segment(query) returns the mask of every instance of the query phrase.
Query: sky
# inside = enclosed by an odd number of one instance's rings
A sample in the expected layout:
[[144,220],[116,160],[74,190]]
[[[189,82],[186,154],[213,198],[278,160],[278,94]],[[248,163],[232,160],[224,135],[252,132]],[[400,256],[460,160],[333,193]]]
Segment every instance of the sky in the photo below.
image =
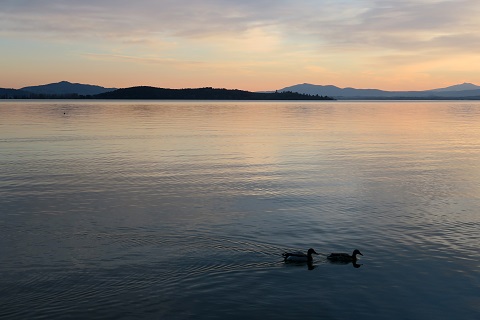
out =
[[182,0],[0,0],[0,88],[15,88],[64,81],[121,88],[142,85],[171,88],[213,87],[256,91],[273,90],[300,83],[389,90],[424,90],[443,87],[466,82],[480,84],[480,1],[474,0]]

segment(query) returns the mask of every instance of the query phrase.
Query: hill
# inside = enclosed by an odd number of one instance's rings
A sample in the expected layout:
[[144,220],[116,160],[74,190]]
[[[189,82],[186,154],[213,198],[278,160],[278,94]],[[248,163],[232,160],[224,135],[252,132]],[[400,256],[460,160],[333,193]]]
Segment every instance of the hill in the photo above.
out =
[[288,91],[314,95],[326,95],[338,99],[354,100],[359,99],[430,99],[434,100],[445,99],[480,99],[480,87],[472,84],[467,84],[457,85],[445,88],[422,91],[385,91],[377,89],[367,89],[341,88],[331,85],[316,85],[304,83],[295,85],[278,90],[279,92]]
[[116,88],[105,88],[100,86],[75,83],[71,83],[66,81],[61,81],[61,82],[42,85],[25,87],[20,89],[34,94],[53,95],[71,95],[73,94],[85,96],[91,95],[95,95],[111,91],[116,90]]
[[325,96],[304,94],[286,91],[282,92],[264,93],[246,91],[234,89],[220,89],[208,87],[203,88],[173,89],[160,88],[143,86],[126,88],[100,94],[94,96],[94,98],[101,99],[176,99],[199,100],[331,100],[333,99]]
[[459,91],[476,90],[480,89],[480,86],[475,85],[470,83],[462,83],[464,84],[460,84],[451,86],[445,88],[441,88],[437,89],[429,90],[431,92],[448,92]]

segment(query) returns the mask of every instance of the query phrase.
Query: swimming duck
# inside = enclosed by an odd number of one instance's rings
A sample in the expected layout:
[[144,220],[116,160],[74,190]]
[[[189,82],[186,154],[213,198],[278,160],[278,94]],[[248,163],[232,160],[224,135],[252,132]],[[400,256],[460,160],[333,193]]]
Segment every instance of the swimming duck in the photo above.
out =
[[314,249],[310,248],[309,250],[308,248],[307,254],[306,254],[302,252],[286,252],[281,255],[283,256],[285,262],[312,262],[313,260],[312,254],[314,254],[318,255],[318,253],[316,253]]
[[351,262],[356,262],[357,260],[357,256],[358,254],[363,256],[363,254],[357,249],[355,249],[352,254],[353,255],[350,255],[346,253],[332,253],[326,257],[330,260],[332,261]]

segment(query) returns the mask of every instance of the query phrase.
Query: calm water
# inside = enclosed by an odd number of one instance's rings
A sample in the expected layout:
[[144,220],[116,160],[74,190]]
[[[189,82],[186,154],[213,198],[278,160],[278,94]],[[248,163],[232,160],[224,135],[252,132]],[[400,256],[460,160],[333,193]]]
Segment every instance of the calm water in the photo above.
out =
[[[294,319],[479,319],[480,307],[480,102],[185,102],[5,101],[0,103],[0,319]],[[305,250],[312,247],[319,253],[312,267],[282,263],[281,254],[284,250]],[[329,263],[324,256],[330,252],[350,252],[357,247],[363,252],[360,268]]]

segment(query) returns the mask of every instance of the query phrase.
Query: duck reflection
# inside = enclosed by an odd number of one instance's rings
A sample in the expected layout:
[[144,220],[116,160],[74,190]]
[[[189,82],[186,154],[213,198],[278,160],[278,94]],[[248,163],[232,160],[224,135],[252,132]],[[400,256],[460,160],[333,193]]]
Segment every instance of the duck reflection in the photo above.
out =
[[285,261],[285,265],[295,267],[304,267],[306,266],[308,270],[312,270],[316,268],[318,266],[314,265],[313,261],[304,262],[292,261]]
[[345,265],[352,264],[352,265],[354,268],[358,268],[362,266],[364,264],[360,264],[356,261],[343,261],[329,260],[327,261],[331,264],[341,265]]

